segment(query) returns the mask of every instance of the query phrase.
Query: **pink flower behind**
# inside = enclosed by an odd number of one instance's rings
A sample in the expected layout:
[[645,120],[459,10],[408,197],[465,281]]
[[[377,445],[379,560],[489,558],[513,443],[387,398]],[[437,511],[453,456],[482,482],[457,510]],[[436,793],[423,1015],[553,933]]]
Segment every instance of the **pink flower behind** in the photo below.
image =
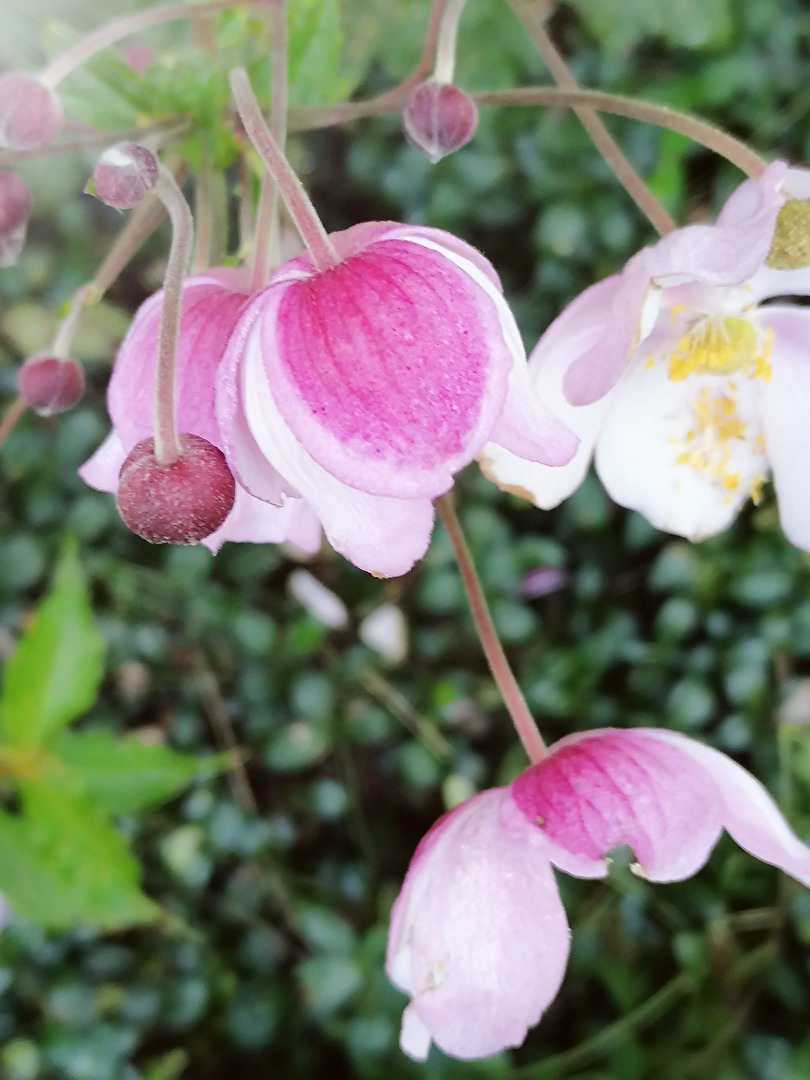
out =
[[[246,271],[220,269],[193,276],[185,282],[177,359],[177,419],[179,431],[197,435],[223,450],[224,440],[215,415],[215,384],[224,349],[248,300]],[[102,445],[78,472],[89,485],[104,491],[115,492],[121,467],[131,448],[153,433],[153,402],[155,365],[162,293],[155,294],[140,308],[119,351],[108,387],[108,406],[114,429]],[[278,489],[273,503],[256,499],[237,483],[235,505],[221,527],[202,541],[215,552],[224,541],[275,542],[289,540],[306,551],[317,550],[321,530],[311,510],[300,498],[284,498]]]
[[454,475],[490,440],[523,457],[553,465],[569,460],[577,441],[532,393],[519,334],[491,265],[475,250],[441,230],[369,222],[330,237],[341,261],[330,269],[317,273],[307,255],[285,264],[245,309],[222,364],[217,409],[229,463],[248,490],[261,499],[276,489],[278,474],[314,507],[333,546],[362,568],[386,577],[404,573],[427,549],[433,522],[432,500],[450,488]]
[[582,878],[605,877],[611,849],[627,844],[635,851],[637,875],[656,882],[682,880],[700,870],[724,828],[745,850],[810,886],[810,849],[792,832],[767,792],[751,775],[726,756],[679,734],[657,729],[603,730],[574,734],[553,745],[545,758],[522,773],[509,787],[486,791],[441,817],[417,849],[392,912],[387,961],[389,978],[412,997],[403,1017],[401,1046],[412,1057],[425,1058],[432,1040],[450,1056],[476,1059],[519,1044],[557,993],[567,960],[569,934],[551,867]]

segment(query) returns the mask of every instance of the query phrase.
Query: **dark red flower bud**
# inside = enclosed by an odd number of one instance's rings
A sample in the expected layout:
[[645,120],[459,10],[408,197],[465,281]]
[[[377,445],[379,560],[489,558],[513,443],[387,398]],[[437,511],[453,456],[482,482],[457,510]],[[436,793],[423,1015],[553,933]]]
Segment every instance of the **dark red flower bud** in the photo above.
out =
[[193,544],[203,540],[222,525],[234,505],[236,488],[234,478],[221,451],[207,440],[192,434],[180,434],[182,454],[177,460],[167,465],[160,465],[155,457],[154,439],[150,437],[136,444],[125,460],[120,471],[116,502],[123,521],[134,533],[151,543]]
[[120,142],[108,148],[99,159],[93,174],[96,196],[106,204],[117,209],[129,209],[135,206],[155,187],[158,177],[158,164],[154,154],[145,147],[134,142]]
[[19,393],[26,403],[40,415],[47,416],[66,411],[76,405],[83,395],[85,384],[84,368],[75,360],[43,355],[29,357],[19,370],[17,380]]
[[457,86],[429,80],[417,85],[410,93],[406,101],[403,113],[403,125],[405,134],[412,145],[423,153],[435,164],[445,156],[462,147],[471,140],[476,130],[478,121],[478,109],[472,98]]
[[56,93],[41,83],[36,77],[23,73],[8,73],[0,77],[0,147],[15,149],[25,149],[44,145],[51,141],[62,129],[64,118],[61,102]]
[[15,174],[7,171],[0,171],[0,267],[12,266],[17,260],[24,246],[28,220],[30,216],[32,203],[29,189],[24,180]]

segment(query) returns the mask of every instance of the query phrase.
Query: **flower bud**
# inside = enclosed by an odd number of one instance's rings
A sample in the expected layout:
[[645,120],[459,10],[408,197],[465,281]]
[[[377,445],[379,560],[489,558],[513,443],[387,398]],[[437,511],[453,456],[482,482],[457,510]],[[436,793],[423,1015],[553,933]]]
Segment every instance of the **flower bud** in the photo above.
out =
[[213,534],[223,523],[234,505],[236,491],[234,478],[221,451],[207,440],[192,434],[180,434],[181,456],[173,462],[162,466],[156,459],[153,438],[144,439],[133,448],[121,467],[116,503],[124,523],[137,535],[151,543],[193,544]]
[[765,260],[766,265],[775,269],[789,270],[810,266],[810,200],[789,199],[779,211],[770,250]]
[[26,149],[44,145],[51,141],[62,129],[64,118],[61,102],[57,94],[33,76],[23,73],[8,73],[0,77],[0,147],[15,149]]
[[43,416],[48,416],[66,411],[76,405],[83,395],[85,384],[84,368],[75,360],[45,355],[38,355],[27,358],[20,369],[17,380],[19,394],[34,411]]
[[15,174],[7,171],[0,171],[0,267],[12,266],[17,260],[24,246],[28,221],[31,211],[31,195],[28,187],[24,180]]
[[425,154],[432,163],[436,163],[447,155],[459,149],[471,140],[477,128],[478,112],[476,104],[468,94],[456,86],[430,79],[417,85],[410,93],[406,101],[403,113],[403,124],[405,135],[413,146]]
[[158,163],[153,153],[145,147],[134,142],[120,142],[108,148],[99,159],[93,174],[96,195],[105,204],[118,209],[129,209],[135,206],[154,188],[158,178]]

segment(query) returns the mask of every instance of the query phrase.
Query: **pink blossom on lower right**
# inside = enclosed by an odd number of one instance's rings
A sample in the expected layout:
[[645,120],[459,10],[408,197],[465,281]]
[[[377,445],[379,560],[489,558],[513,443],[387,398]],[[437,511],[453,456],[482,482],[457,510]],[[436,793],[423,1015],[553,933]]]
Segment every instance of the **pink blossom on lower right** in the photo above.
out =
[[571,735],[552,746],[545,758],[522,773],[510,786],[484,791],[442,816],[418,846],[392,911],[386,966],[390,980],[412,998],[403,1015],[400,1044],[409,1057],[425,1059],[432,1041],[447,1054],[462,1059],[481,1058],[521,1043],[557,994],[567,964],[570,934],[551,867],[585,879],[606,876],[609,851],[623,844],[633,848],[636,874],[656,883],[686,879],[701,869],[724,828],[744,850],[810,886],[810,849],[798,839],[761,783],[727,756],[682,735],[660,729],[605,729]]

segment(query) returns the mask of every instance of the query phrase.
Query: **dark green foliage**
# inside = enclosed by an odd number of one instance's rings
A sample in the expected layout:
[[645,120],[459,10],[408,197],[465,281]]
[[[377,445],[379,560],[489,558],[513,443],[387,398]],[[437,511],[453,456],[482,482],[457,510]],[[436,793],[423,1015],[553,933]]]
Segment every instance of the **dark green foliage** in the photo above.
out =
[[[106,735],[158,728],[174,749],[199,756],[219,749],[229,729],[247,755],[237,776],[201,779],[186,795],[144,817],[134,818],[125,787],[100,782],[95,794],[120,820],[142,862],[144,889],[170,916],[158,927],[107,937],[84,929],[50,936],[20,917],[0,937],[0,1075],[11,1080],[218,1080],[225,1078],[519,1078],[523,1080],[803,1080],[810,1072],[810,894],[723,841],[700,876],[681,884],[648,887],[620,863],[608,883],[560,880],[575,937],[571,965],[560,997],[521,1051],[472,1065],[433,1056],[425,1067],[413,1066],[396,1048],[402,997],[388,985],[382,969],[388,911],[415,844],[449,800],[513,776],[524,764],[479,652],[442,530],[423,564],[401,582],[375,582],[326,552],[309,568],[350,607],[353,629],[330,635],[287,597],[286,580],[294,565],[278,549],[228,546],[214,559],[203,549],[149,548],[124,532],[109,497],[88,491],[73,473],[101,439],[105,366],[95,366],[87,404],[58,422],[26,418],[1,452],[4,495],[0,505],[0,628],[16,636],[45,588],[65,524],[79,537],[108,654],[107,674],[81,756],[90,773]],[[594,477],[561,509],[547,515],[496,491],[472,467],[458,483],[461,512],[499,628],[545,735],[554,739],[578,728],[613,724],[669,726],[708,740],[746,764],[774,792],[799,834],[810,837],[810,563],[780,536],[771,491],[725,535],[698,546],[664,536],[609,503]],[[577,291],[615,269],[652,235],[569,113],[518,110],[485,114],[473,144],[433,168],[402,142],[395,117],[311,137],[311,188],[330,227],[386,216],[449,228],[478,245],[496,263],[529,344]],[[670,4],[582,0],[559,8],[550,25],[583,84],[643,96],[702,114],[733,129],[767,155],[806,158],[808,24],[803,0],[673,0]],[[47,226],[35,224],[21,279],[4,270],[0,388],[10,395],[21,341],[46,332],[30,299],[52,306],[88,277],[108,238],[89,204],[77,209],[60,189]],[[739,177],[677,136],[610,119],[610,126],[672,213],[681,219],[710,213]],[[416,59],[427,4],[346,1],[346,44],[369,93],[397,81]],[[460,38],[459,80],[469,88],[546,81],[542,67],[504,4],[471,0]],[[356,640],[356,623],[385,598],[403,605],[412,634],[409,660],[390,670]],[[147,254],[125,277],[85,348],[91,361],[110,352],[122,319],[153,286]],[[565,587],[539,600],[520,599],[521,576],[541,564],[565,570]],[[301,101],[318,98],[302,74]],[[328,49],[314,66],[336,63]]]

